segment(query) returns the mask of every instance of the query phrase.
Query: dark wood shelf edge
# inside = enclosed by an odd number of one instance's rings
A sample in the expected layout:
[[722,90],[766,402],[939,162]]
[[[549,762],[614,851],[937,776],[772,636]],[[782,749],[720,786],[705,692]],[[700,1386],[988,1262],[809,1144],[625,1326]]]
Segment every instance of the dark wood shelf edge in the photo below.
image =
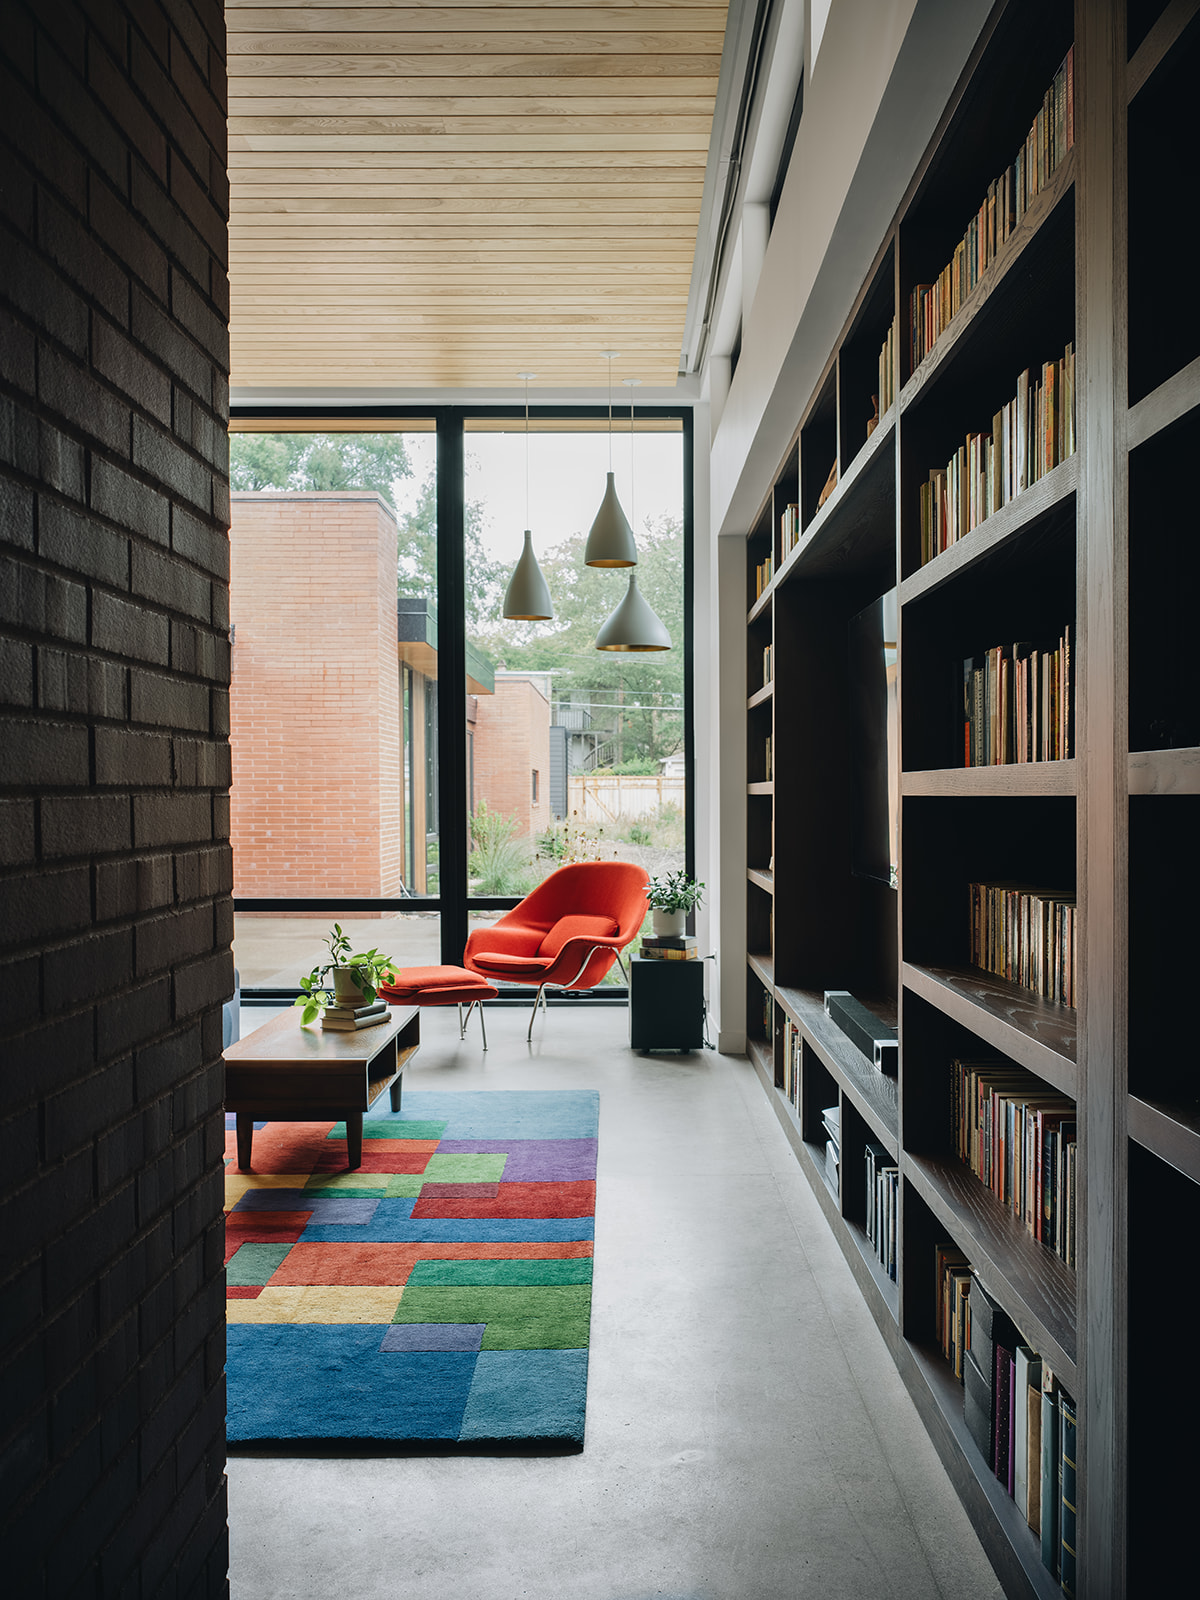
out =
[[[1074,759],[1004,764],[983,767],[928,769],[904,772],[901,776],[901,792],[904,796],[955,797],[967,798],[978,795],[1017,796],[1076,795],[1079,770]],[[1198,752],[1198,779],[1200,779],[1200,752]]]
[[774,686],[772,681],[763,686],[748,698],[747,709],[753,709],[772,700]]
[[955,315],[899,393],[899,404],[901,415],[920,401],[927,390],[937,381],[941,368],[950,362],[980,314],[1019,264],[1024,255],[1075,183],[1076,151],[1073,147],[1068,152],[1017,227],[982,275]]
[[1131,1094],[1128,1098],[1128,1133],[1131,1138],[1194,1182],[1200,1183],[1200,1107],[1174,1107],[1168,1102],[1148,1101]]
[[776,581],[781,583],[803,573],[804,569],[812,560],[814,551],[819,551],[828,533],[836,531],[836,525],[844,513],[853,506],[856,488],[868,475],[885,448],[894,445],[897,408],[894,402],[869,438],[856,455],[827,502],[814,516],[776,574]]
[[1178,42],[1184,30],[1200,10],[1200,0],[1171,0],[1153,26],[1128,64],[1126,81],[1127,103],[1131,104]]
[[[901,1164],[902,1176],[912,1185],[982,1275],[985,1287],[1000,1301],[1024,1335],[1062,1376],[1069,1391],[1075,1394],[1077,1381],[1075,1326],[1056,1325],[1035,1310],[1030,1291],[1035,1278],[1050,1277],[1061,1280],[1059,1287],[1064,1293],[1069,1286],[1074,1301],[1075,1273],[1027,1233],[1020,1221],[1003,1207],[965,1166],[961,1173],[978,1185],[982,1204],[995,1206],[990,1238],[960,1206],[938,1173],[939,1162],[905,1151]],[[1000,1257],[1016,1258],[1023,1270],[1019,1277]]]
[[1184,747],[1174,749],[1130,752],[1128,768],[1129,795],[1189,795],[1200,794],[1200,747]]
[[[1078,1100],[1076,1056],[1075,1012],[1039,998],[1030,992],[971,968],[930,967],[904,962],[901,980],[908,989],[1065,1094]],[[1055,1025],[1063,1048],[1055,1048],[1037,1037],[1033,1031],[1003,1015],[1000,1008],[1018,1001],[1034,1016],[1046,1015]],[[994,998],[992,1008],[981,1004],[966,989]]]
[[1075,495],[1079,482],[1079,454],[1077,450],[1064,461],[998,509],[944,551],[903,579],[899,587],[899,601],[902,607],[916,602],[960,576],[1004,543],[1016,536],[1028,525]]
[[1127,414],[1127,446],[1132,451],[1200,406],[1200,357],[1197,357],[1130,408]]
[[885,1294],[853,1234],[857,1231],[866,1246],[865,1235],[842,1217],[837,1199],[826,1177],[823,1163],[817,1161],[810,1146],[803,1139],[798,1119],[782,1091],[776,1088],[761,1063],[751,1056],[752,1062],[767,1091],[770,1102],[805,1176],[817,1199],[834,1236],[877,1323],[898,1335],[898,1288],[888,1280],[892,1294]]
[[[986,1468],[961,1417],[946,1398],[948,1387],[958,1388],[952,1374],[947,1372],[945,1384],[938,1381],[934,1362],[945,1368],[945,1362],[904,1338],[898,1321],[899,1295],[883,1292],[855,1235],[862,1232],[841,1216],[825,1178],[800,1134],[799,1123],[782,1092],[776,1089],[760,1060],[750,1057],[785,1135],[894,1362],[1007,1596],[1028,1600],[1061,1600],[1061,1591],[1040,1563],[1040,1552],[1004,1490]],[[898,1288],[888,1280],[892,1292]]]
[[774,995],[774,967],[773,958],[769,953],[747,951],[747,962],[750,968],[769,991]]
[[966,1425],[962,1403],[962,1387],[936,1346],[904,1341],[904,1356],[897,1363],[942,1459],[1008,1595],[1022,1595],[1039,1600],[1062,1600],[1062,1589],[1041,1562],[1039,1542],[980,1453]]
[[885,1107],[878,1103],[882,1075],[828,1019],[820,1002],[800,990],[778,987],[776,997],[842,1091],[847,1094],[856,1111],[893,1157],[898,1159],[899,1143],[898,1092],[895,1103]]

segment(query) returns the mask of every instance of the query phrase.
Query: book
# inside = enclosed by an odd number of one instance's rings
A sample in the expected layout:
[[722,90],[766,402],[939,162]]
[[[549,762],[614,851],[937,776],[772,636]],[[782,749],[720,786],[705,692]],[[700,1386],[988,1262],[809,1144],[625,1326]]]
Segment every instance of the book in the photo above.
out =
[[385,1023],[389,1020],[386,1006],[382,1012],[364,1016],[347,1018],[331,1017],[327,1014],[322,1018],[322,1028],[326,1031],[358,1031]]
[[1011,1433],[1012,1351],[1004,1345],[997,1343],[994,1348],[994,1455],[991,1463],[996,1477],[1007,1487],[1011,1452]]
[[1014,1408],[1013,1447],[1013,1474],[1012,1495],[1021,1514],[1028,1522],[1029,1444],[1029,1410],[1028,1401],[1031,1373],[1036,1373],[1040,1382],[1040,1359],[1028,1345],[1021,1343],[1016,1348],[1013,1386]]
[[643,957],[651,959],[685,960],[698,958],[698,946],[695,936],[648,936],[641,939],[640,952]]
[[347,1006],[336,1003],[327,1007],[323,1015],[327,1018],[352,1019],[379,1014],[385,1014],[389,1008],[386,1000],[377,999],[357,1006]]
[[1077,1417],[1074,1399],[1064,1391],[1059,1398],[1061,1479],[1060,1538],[1060,1584],[1065,1595],[1073,1597],[1075,1593],[1076,1563],[1076,1527]]
[[1058,1394],[1057,1380],[1049,1367],[1043,1364],[1041,1399],[1041,1502],[1040,1526],[1041,1556],[1043,1565],[1057,1578],[1061,1556],[1059,1540],[1059,1530],[1061,1507],[1061,1469]]
[[1025,1515],[1032,1532],[1040,1539],[1041,1505],[1041,1375],[1042,1365],[1040,1357],[1036,1364],[1036,1373],[1031,1362],[1025,1399],[1027,1414],[1027,1499]]

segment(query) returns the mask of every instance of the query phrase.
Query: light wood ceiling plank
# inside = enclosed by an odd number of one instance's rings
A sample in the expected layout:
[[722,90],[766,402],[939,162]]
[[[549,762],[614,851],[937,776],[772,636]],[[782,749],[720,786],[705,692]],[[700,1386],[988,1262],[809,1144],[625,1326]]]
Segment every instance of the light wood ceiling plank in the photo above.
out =
[[548,4],[542,5],[448,6],[443,4],[396,6],[226,6],[226,21],[228,34],[271,32],[285,18],[287,32],[355,34],[360,33],[402,34],[407,37],[429,32],[453,35],[476,32],[501,34],[530,31],[573,34],[598,28],[607,31],[675,31],[684,19],[689,30],[723,39],[726,23],[726,7],[718,5],[681,7],[624,5],[594,6]]
[[239,35],[229,35],[230,82],[237,84],[271,78],[314,77],[339,82],[399,78],[416,83],[447,79],[458,82],[496,79],[583,81],[664,79],[715,81],[720,58],[716,50],[682,53],[612,52],[596,55],[579,52],[528,55],[513,53],[411,55],[405,51],[337,52],[322,55],[316,48],[296,48],[292,42],[275,55],[258,48],[242,48]]
[[708,55],[710,64],[721,55],[721,36],[687,28],[677,32],[607,30],[551,34],[539,28],[532,32],[382,31],[373,33],[301,32],[247,32],[236,35],[236,53],[241,56],[259,54],[301,55],[314,53],[388,55],[402,38],[402,54],[411,57],[444,57],[459,53],[484,58],[500,53],[540,56],[579,54],[586,56],[630,56],[653,50],[664,57]]

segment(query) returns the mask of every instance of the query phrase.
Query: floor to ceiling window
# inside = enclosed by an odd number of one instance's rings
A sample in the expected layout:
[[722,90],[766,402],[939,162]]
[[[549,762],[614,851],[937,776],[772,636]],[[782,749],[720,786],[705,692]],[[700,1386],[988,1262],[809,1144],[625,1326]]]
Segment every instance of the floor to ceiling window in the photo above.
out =
[[[524,416],[506,408],[472,415],[448,408],[429,418],[236,417],[231,430],[232,834],[234,854],[235,954],[244,994],[289,992],[320,958],[323,936],[336,919],[362,947],[377,946],[405,967],[458,960],[469,924],[493,920],[555,867],[571,860],[634,859],[658,873],[688,862],[687,751],[690,419],[677,413],[617,418],[611,435],[606,412]],[[610,467],[638,544],[637,585],[670,632],[672,649],[653,653],[598,651],[594,637],[628,589],[629,570],[586,568],[582,549]],[[553,620],[523,623],[503,617],[504,593],[528,526],[553,597]]]

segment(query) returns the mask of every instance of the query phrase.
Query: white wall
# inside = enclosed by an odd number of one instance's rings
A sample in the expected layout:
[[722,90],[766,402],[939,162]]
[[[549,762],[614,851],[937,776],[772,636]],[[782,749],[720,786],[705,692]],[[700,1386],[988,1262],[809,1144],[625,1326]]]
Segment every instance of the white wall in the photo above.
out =
[[[697,518],[697,678],[703,662],[714,680],[706,705],[716,718],[703,737],[718,766],[698,762],[698,787],[707,790],[711,937],[717,941],[718,975],[710,1002],[723,1049],[745,1048],[745,556],[742,541],[781,460],[859,289],[987,17],[992,0],[831,0],[808,69],[804,114],[751,304],[743,309],[741,352],[734,376],[715,370],[705,378],[718,417],[711,442],[709,545],[705,557],[701,521]],[[809,16],[815,22],[825,7],[814,3]],[[702,716],[697,698],[698,759]],[[704,635],[717,648],[706,656]]]

